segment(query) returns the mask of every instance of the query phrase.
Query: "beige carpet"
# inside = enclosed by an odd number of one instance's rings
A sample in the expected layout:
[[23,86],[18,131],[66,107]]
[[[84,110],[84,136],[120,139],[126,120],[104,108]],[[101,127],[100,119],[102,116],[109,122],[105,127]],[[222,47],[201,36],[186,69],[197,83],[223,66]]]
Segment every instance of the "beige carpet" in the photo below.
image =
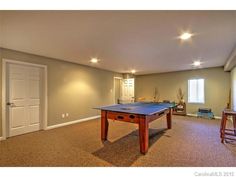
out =
[[90,121],[46,131],[41,131],[14,137],[8,139],[0,142],[0,166],[91,166],[150,166],[154,167],[167,166],[167,167],[174,166],[178,167],[183,166],[191,167],[198,166],[223,166],[225,167],[236,166],[236,144],[231,142],[224,145],[220,143],[219,132],[220,121],[194,118],[188,117],[174,116],[173,121],[173,128],[170,130],[166,130],[166,119],[164,118],[155,121],[150,124],[150,143],[149,152],[145,155],[139,154],[139,146],[137,126],[133,124],[110,121],[109,137],[109,141],[103,144],[100,140],[100,119]]

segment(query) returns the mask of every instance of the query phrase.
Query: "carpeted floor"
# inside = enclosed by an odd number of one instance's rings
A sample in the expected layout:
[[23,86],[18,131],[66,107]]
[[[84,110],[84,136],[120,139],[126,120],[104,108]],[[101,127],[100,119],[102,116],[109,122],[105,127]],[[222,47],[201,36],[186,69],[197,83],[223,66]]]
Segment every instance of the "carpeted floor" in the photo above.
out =
[[137,125],[127,123],[110,121],[109,134],[109,141],[103,144],[100,140],[100,119],[90,121],[55,129],[46,131],[41,131],[14,137],[8,139],[0,142],[0,166],[91,166],[144,166],[159,167],[163,166],[170,167],[174,166],[176,167],[219,166],[227,167],[236,166],[236,144],[232,143],[220,144],[219,131],[220,120],[211,120],[188,117],[173,116],[173,125],[171,130],[166,130],[166,119],[164,118],[155,121],[150,124],[150,143],[149,152],[145,155],[139,154],[139,146]]

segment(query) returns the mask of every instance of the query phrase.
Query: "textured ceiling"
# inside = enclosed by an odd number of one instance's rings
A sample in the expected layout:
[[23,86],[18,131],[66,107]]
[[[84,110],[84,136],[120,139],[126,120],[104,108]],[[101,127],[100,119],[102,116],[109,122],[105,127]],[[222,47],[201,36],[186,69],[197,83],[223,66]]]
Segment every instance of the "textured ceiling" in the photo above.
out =
[[[131,68],[137,70],[137,74],[157,73],[192,69],[191,63],[195,60],[200,58],[203,63],[202,68],[221,66],[224,65],[231,52],[236,44],[236,11],[0,11],[0,43],[1,47],[30,53],[59,59],[76,63],[88,65],[100,68],[123,73],[130,72]],[[182,31],[189,30],[195,34],[192,40],[182,43],[177,37]],[[95,65],[88,62],[91,57],[97,57],[101,61]]]

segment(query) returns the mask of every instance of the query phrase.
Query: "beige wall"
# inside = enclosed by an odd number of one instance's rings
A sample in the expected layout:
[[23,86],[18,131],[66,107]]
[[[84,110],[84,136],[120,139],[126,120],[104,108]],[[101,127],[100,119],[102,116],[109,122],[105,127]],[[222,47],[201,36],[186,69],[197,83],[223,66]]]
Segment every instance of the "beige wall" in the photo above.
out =
[[[39,56],[24,53],[5,49],[0,49],[0,59],[1,57],[0,65],[0,74],[2,72],[2,58],[47,65],[48,69],[48,126],[53,125],[97,115],[99,114],[99,111],[92,109],[97,106],[109,104],[112,104],[114,100],[113,85],[113,76],[123,76],[116,73],[85,66],[62,61]],[[69,119],[61,118],[61,113],[69,113]],[[0,137],[2,134],[2,126],[0,126]],[[2,88],[0,84],[0,92],[1,92]],[[0,115],[0,125],[2,123]],[[0,75],[0,81],[3,76]]]
[[230,85],[230,72],[223,72],[223,67],[218,67],[216,68],[212,68],[196,70],[177,72],[166,73],[158,74],[145,75],[136,77],[136,84],[135,95],[136,99],[142,97],[144,97],[148,99],[152,99],[154,94],[154,89],[156,86],[160,94],[160,99],[165,100],[178,101],[177,96],[177,92],[179,88],[182,88],[185,93],[184,99],[187,103],[187,91],[188,79],[195,78],[205,78],[205,104],[187,104],[187,113],[195,114],[199,107],[211,107],[216,116],[221,116],[221,111],[226,107],[228,100]]
[[234,67],[231,71],[231,109],[232,107],[235,111],[236,109],[236,67]]

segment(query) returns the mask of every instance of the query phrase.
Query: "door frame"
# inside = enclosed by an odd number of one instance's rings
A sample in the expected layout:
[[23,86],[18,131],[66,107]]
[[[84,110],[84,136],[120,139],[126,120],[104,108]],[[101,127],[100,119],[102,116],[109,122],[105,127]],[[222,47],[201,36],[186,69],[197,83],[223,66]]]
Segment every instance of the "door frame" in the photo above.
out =
[[[114,77],[113,80],[113,92],[114,90],[113,96],[113,100],[114,104],[116,104],[115,95],[115,90],[116,92],[115,87],[115,81],[116,79],[122,81],[123,78],[121,77]],[[122,91],[122,88],[121,89]],[[120,94],[120,96],[121,96],[121,95]]]
[[43,117],[41,118],[40,119],[40,129],[46,130],[47,126],[48,108],[48,103],[47,84],[47,66],[45,65],[38,64],[26,62],[19,61],[15,60],[7,59],[3,58],[2,61],[2,138],[4,141],[7,137],[7,129],[8,131],[7,122],[6,111],[7,111],[6,107],[6,103],[7,83],[6,85],[7,77],[7,64],[18,64],[22,65],[31,66],[37,67],[42,69],[43,73],[42,74],[42,85],[43,83],[42,90],[42,113]]

